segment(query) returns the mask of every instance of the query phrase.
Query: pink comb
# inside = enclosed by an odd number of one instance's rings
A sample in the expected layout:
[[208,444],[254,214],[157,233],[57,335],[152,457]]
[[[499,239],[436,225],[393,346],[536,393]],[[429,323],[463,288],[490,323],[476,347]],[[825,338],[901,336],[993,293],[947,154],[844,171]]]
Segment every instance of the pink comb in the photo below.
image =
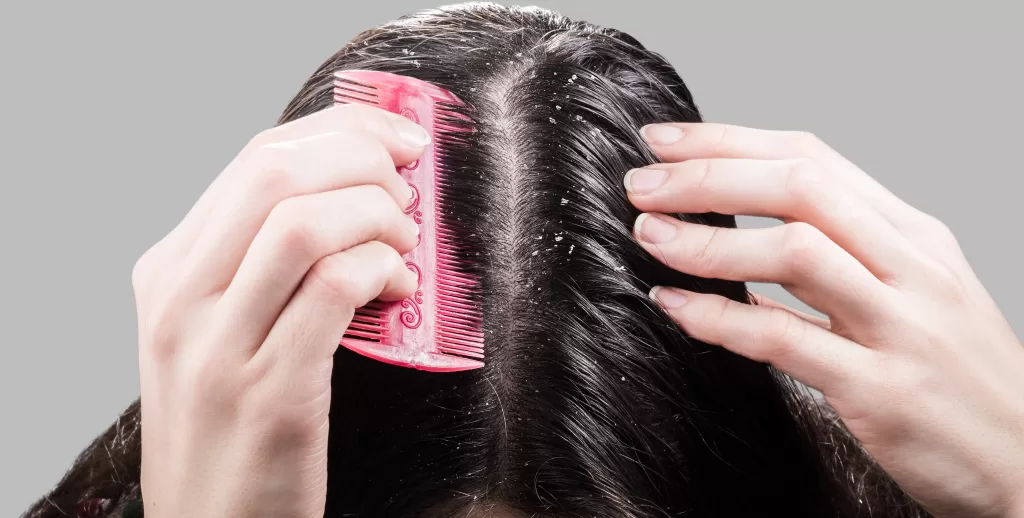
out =
[[443,192],[448,171],[440,161],[446,154],[445,145],[461,132],[471,131],[465,123],[469,119],[455,110],[466,106],[452,93],[421,80],[384,72],[352,70],[335,72],[334,104],[356,103],[370,105],[404,116],[419,124],[432,135],[432,140],[418,161],[397,170],[413,189],[414,199],[407,211],[420,226],[420,241],[416,248],[404,256],[407,266],[417,274],[419,285],[414,297],[397,302],[374,301],[356,310],[354,318],[340,344],[358,353],[387,363],[429,371],[448,372],[480,368],[484,354],[478,279],[465,269],[466,261],[458,256],[458,238],[442,216],[450,201]]

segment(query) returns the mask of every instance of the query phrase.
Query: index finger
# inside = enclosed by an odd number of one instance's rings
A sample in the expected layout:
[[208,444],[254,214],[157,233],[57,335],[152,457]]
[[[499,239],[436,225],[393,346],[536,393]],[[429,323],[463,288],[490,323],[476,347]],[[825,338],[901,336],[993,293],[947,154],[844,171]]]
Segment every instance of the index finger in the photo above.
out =
[[666,162],[679,162],[696,158],[744,158],[768,160],[820,156],[824,154],[824,144],[805,132],[764,130],[719,123],[665,123],[645,126],[640,132],[657,154]]
[[431,142],[431,135],[419,125],[404,117],[373,106],[358,104],[333,105],[323,110],[269,129],[254,137],[247,149],[255,148],[266,144],[286,142],[334,131],[360,131],[376,137],[388,151],[396,166],[402,166],[410,164],[421,156],[425,146]]
[[664,123],[647,125],[640,130],[643,137],[664,162],[681,162],[698,158],[740,158],[770,160],[808,158],[820,163],[837,181],[845,184],[871,204],[894,226],[899,229],[912,227],[921,215],[918,211],[892,193],[877,181],[809,132],[766,130],[719,123]]
[[[340,134],[349,135],[358,134],[376,141],[385,148],[396,166],[407,165],[420,158],[431,139],[430,135],[419,125],[403,117],[375,107],[355,104],[334,106],[264,131],[252,138],[248,144],[226,168],[214,180],[178,225],[168,235],[164,241],[174,244],[176,249],[190,244],[207,220],[218,200],[223,198],[225,193],[253,179],[245,176],[247,168],[237,166],[253,153],[263,148],[292,148],[310,144],[319,140],[338,140],[330,137]],[[396,176],[392,182],[397,186],[392,191],[398,192],[397,182],[405,183]],[[330,188],[331,181],[325,181],[322,189]],[[310,194],[317,189],[311,191],[289,194]],[[404,203],[406,199],[399,199],[399,204]],[[401,189],[408,191],[404,184]]]

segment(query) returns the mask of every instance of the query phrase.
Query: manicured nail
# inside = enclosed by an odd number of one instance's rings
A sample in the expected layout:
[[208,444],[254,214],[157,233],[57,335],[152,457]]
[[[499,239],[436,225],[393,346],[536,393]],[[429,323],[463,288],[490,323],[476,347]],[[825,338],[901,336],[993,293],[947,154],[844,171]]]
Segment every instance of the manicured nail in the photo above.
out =
[[662,146],[672,144],[680,140],[684,135],[683,130],[678,127],[660,124],[654,124],[643,127],[641,132],[644,137],[649,143]]
[[651,216],[646,213],[642,213],[637,219],[635,225],[635,230],[638,237],[643,241],[650,243],[662,243],[672,240],[675,236],[677,231],[674,225],[655,216]]
[[679,290],[674,288],[659,286],[654,286],[649,293],[650,298],[667,309],[672,309],[680,307],[688,300],[688,296]]
[[632,194],[647,194],[654,191],[664,183],[667,177],[667,172],[659,169],[640,168],[631,170],[625,175],[624,180],[625,187],[628,192]]
[[426,130],[417,124],[403,121],[395,123],[395,128],[397,133],[405,142],[408,146],[417,148],[425,146],[431,142],[431,136]]

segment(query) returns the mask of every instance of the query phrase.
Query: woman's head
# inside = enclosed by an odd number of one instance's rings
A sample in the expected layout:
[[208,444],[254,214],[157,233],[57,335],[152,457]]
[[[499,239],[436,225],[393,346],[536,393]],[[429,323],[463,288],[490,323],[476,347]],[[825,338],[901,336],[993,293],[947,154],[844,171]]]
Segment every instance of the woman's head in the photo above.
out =
[[[853,440],[772,369],[689,338],[646,297],[651,285],[672,285],[746,301],[743,283],[691,277],[666,268],[635,243],[630,229],[639,212],[627,201],[622,179],[627,170],[658,161],[637,131],[652,122],[701,120],[689,91],[669,63],[626,34],[573,21],[543,10],[469,4],[423,12],[362,33],[318,69],[285,110],[282,124],[331,106],[333,74],[338,69],[371,69],[413,76],[450,90],[471,105],[476,131],[467,143],[454,143],[447,159],[456,203],[446,217],[459,223],[468,256],[485,289],[483,308],[487,366],[479,370],[448,374],[425,373],[373,361],[341,348],[334,358],[326,516],[419,517],[482,516],[595,517],[726,516],[922,516],[891,481],[860,452]],[[124,500],[139,491],[140,409],[138,401],[85,450],[62,481],[30,511],[30,516],[65,516],[84,496]],[[682,215],[693,222],[726,227],[736,225],[730,215]]]
[[[334,70],[371,69],[416,77],[448,89],[472,106],[477,131],[467,146],[454,149],[449,162],[459,204],[447,217],[461,223],[465,242],[483,283],[487,367],[479,370],[440,376],[376,363],[342,349],[335,358],[327,516],[449,516],[497,508],[544,516],[642,516],[766,514],[817,516],[855,513],[857,495],[842,488],[818,450],[814,417],[802,413],[791,386],[767,367],[687,338],[645,295],[653,284],[674,285],[746,301],[743,283],[697,278],[673,272],[645,253],[630,235],[637,212],[628,202],[621,180],[627,170],[657,161],[637,132],[645,123],[701,120],[687,87],[667,62],[624,33],[573,21],[541,9],[468,4],[423,12],[364,32],[320,67],[285,111],[281,123],[330,107]],[[732,216],[688,215],[688,220],[716,226],[735,226]]]

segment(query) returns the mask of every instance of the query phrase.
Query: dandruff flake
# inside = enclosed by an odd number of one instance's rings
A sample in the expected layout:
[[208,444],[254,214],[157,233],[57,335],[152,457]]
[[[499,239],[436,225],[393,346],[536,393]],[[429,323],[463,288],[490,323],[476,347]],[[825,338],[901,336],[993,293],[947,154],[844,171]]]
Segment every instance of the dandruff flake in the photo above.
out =
[[569,202],[570,201],[565,198],[561,198],[560,205],[564,206],[565,205],[569,203]]

